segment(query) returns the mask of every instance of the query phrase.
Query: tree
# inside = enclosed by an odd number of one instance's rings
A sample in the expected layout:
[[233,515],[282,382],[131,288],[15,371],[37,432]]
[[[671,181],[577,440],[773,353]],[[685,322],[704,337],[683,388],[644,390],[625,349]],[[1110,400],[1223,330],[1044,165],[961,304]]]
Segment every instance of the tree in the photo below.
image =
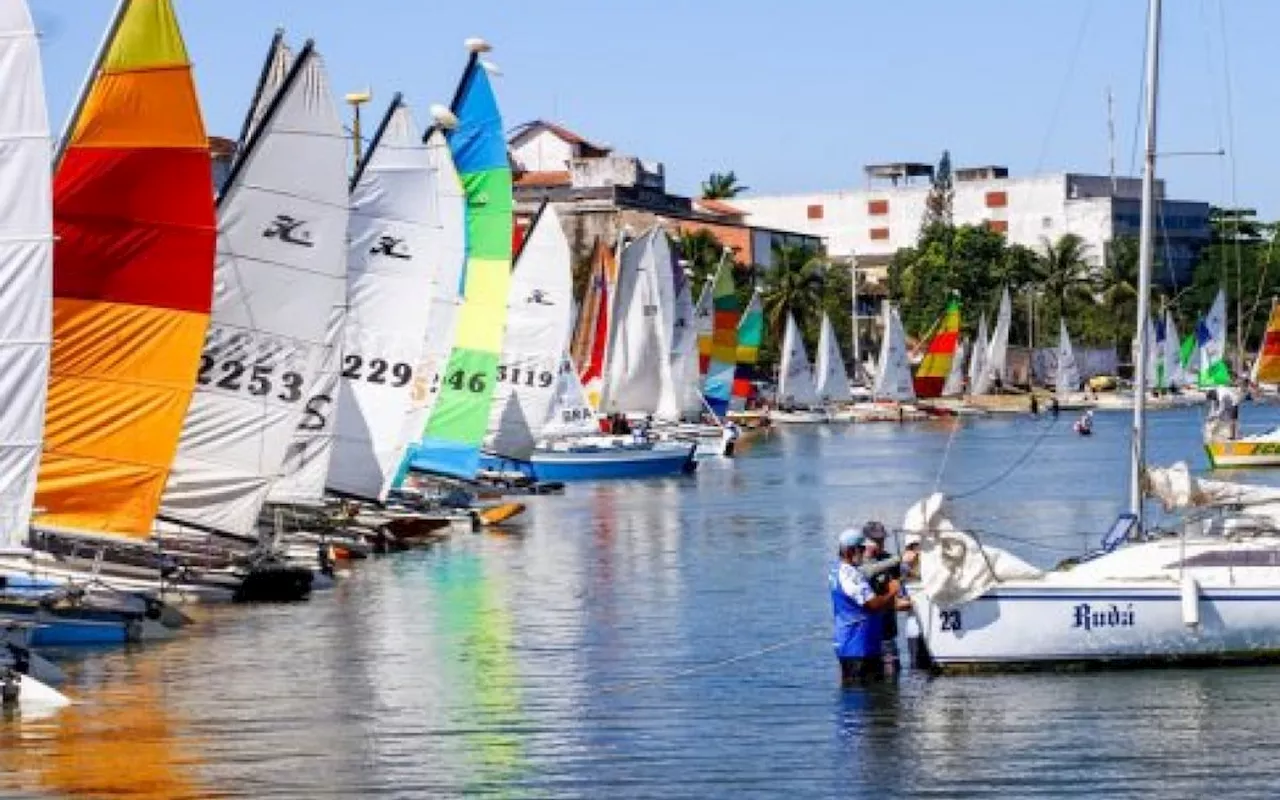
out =
[[701,199],[730,199],[749,189],[748,186],[740,185],[734,171],[730,170],[726,173],[712,172],[707,180],[701,184]]
[[1243,325],[1243,339],[1246,350],[1257,347],[1265,327],[1272,297],[1280,293],[1280,255],[1275,251],[1277,224],[1260,222],[1253,209],[1224,209],[1215,207],[1210,210],[1209,221],[1211,236],[1210,243],[1201,251],[1182,305],[1191,324],[1208,309],[1219,289],[1226,290],[1228,305],[1228,326],[1233,335],[1237,325]]
[[953,212],[954,190],[950,156],[948,151],[944,150],[938,163],[926,201],[925,213],[922,222],[922,231],[941,225],[951,229],[953,225]]
[[[708,280],[712,279],[722,260],[726,255],[726,247],[709,229],[701,228],[693,230],[681,230],[678,242],[679,253],[686,263],[686,267],[692,272],[691,279],[696,301],[698,293]],[[730,260],[733,253],[728,253]]]
[[794,317],[802,330],[816,329],[824,301],[823,293],[828,265],[822,254],[812,248],[792,245],[778,245],[773,250],[774,264],[765,274],[762,297],[765,320],[772,342],[780,342],[788,312]]
[[1070,304],[1074,303],[1083,306],[1095,305],[1094,291],[1097,284],[1096,270],[1089,258],[1090,247],[1078,234],[1066,233],[1054,241],[1041,236],[1041,249],[1038,254],[1037,275],[1039,287],[1046,297],[1054,300],[1053,315],[1049,321],[1071,317]]

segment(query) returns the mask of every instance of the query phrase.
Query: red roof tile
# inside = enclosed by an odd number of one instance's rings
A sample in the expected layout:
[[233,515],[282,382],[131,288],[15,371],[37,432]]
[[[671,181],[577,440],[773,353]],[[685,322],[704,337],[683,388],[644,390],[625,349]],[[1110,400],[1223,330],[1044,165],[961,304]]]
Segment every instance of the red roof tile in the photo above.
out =
[[543,187],[566,186],[571,183],[569,171],[529,171],[516,174],[513,185],[520,187]]

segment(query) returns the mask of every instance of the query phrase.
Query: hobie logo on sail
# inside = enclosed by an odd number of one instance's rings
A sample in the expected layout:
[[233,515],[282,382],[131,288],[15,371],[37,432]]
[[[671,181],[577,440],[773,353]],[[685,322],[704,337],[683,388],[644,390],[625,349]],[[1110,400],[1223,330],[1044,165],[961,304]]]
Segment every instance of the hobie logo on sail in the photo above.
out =
[[549,298],[545,290],[534,288],[526,300],[526,303],[550,306],[555,304]]
[[1135,626],[1135,614],[1132,603],[1123,608],[1115,604],[1109,604],[1104,607],[1095,608],[1087,603],[1082,603],[1075,606],[1073,612],[1073,623],[1072,627],[1088,631],[1105,628],[1130,627]]
[[388,235],[383,235],[379,237],[378,241],[370,251],[371,255],[382,256],[403,260],[411,260],[412,257],[404,246],[404,239]]
[[306,247],[313,247],[312,236],[311,232],[306,228],[307,222],[285,214],[278,214],[263,233],[263,238],[278,238],[281,242]]

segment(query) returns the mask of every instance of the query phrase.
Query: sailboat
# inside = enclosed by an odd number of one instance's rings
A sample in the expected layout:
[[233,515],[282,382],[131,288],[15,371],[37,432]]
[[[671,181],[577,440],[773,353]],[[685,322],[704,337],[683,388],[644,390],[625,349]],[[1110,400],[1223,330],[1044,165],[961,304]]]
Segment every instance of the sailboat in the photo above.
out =
[[712,329],[710,351],[705,372],[704,395],[711,412],[722,419],[729,410],[733,389],[734,371],[736,367],[738,332],[741,310],[737,297],[732,263],[723,258],[712,281]]
[[[197,379],[198,386],[187,409],[179,447],[166,483],[159,516],[174,539],[197,533],[253,545],[259,541],[258,517],[284,465],[298,429],[324,435],[327,447],[333,409],[333,391],[320,380],[327,364],[333,367],[333,312],[345,303],[348,196],[345,140],[322,60],[311,42],[306,42],[237,159],[218,202],[219,232],[212,312]],[[305,595],[311,584],[311,571],[282,564],[260,572],[263,590]]]
[[776,408],[770,411],[770,421],[776,423],[818,423],[827,421],[827,414],[821,406],[814,382],[812,371],[801,333],[792,315],[789,311],[786,316],[776,397]]
[[834,406],[845,405],[852,402],[853,397],[842,353],[829,316],[824,312],[821,320],[819,340],[814,368],[815,380],[815,389],[819,399],[833,416]]
[[1007,385],[1008,376],[1006,362],[1009,332],[1011,327],[1012,311],[1011,299],[1007,286],[1002,291],[995,327],[990,340],[978,363],[981,367],[971,379],[970,395],[984,395],[999,391]]
[[573,362],[579,365],[581,383],[585,386],[586,395],[593,408],[599,407],[612,320],[612,299],[616,291],[617,266],[613,249],[598,239],[593,250],[591,275],[587,285],[573,340],[571,354]]
[[[7,520],[15,522],[29,512],[33,487],[36,510],[31,539],[39,550],[3,561],[9,588],[46,582],[95,587],[133,609],[161,610],[163,603],[117,592],[226,598],[240,581],[235,575],[166,574],[150,540],[159,499],[177,444],[184,412],[195,385],[210,306],[215,228],[213,200],[209,185],[209,150],[183,39],[168,0],[133,0],[119,5],[67,125],[55,163],[53,187],[54,261],[50,277],[45,246],[30,241],[19,264],[29,271],[25,280],[17,271],[3,284],[23,297],[11,299],[10,331],[26,325],[22,346],[4,348],[25,365],[9,372],[14,392],[28,379],[23,400],[5,407],[6,428],[19,438],[5,450],[7,460],[25,456],[24,468],[40,472],[11,476],[5,489],[16,493]],[[4,184],[28,193],[20,205],[19,225],[31,232],[46,224],[48,142],[35,40],[23,33],[25,13],[10,3],[4,21],[18,21],[16,35],[2,39],[26,84],[4,77],[6,110],[22,113],[22,146],[9,151],[29,179]],[[103,616],[81,631],[90,640],[130,638],[129,621]],[[163,628],[181,623],[181,615],[163,613]],[[52,287],[52,351],[49,347],[49,283]],[[45,452],[38,454],[42,419]],[[48,368],[47,404],[43,383]]]
[[[944,671],[1084,664],[1096,667],[1199,662],[1224,663],[1274,659],[1280,651],[1280,609],[1272,599],[1280,589],[1280,571],[1271,556],[1280,546],[1280,493],[1271,488],[1195,479],[1183,463],[1168,469],[1150,469],[1145,463],[1145,393],[1136,394],[1129,505],[1103,537],[1097,549],[1044,572],[952,525],[943,514],[944,495],[935,494],[914,505],[906,514],[905,530],[921,539],[921,579],[911,594],[933,664]],[[1151,281],[1155,205],[1156,111],[1161,1],[1150,0],[1146,76],[1146,135],[1140,230],[1137,385],[1143,385],[1147,368],[1145,354],[1152,344],[1145,336]],[[1145,496],[1155,496],[1169,509],[1189,512],[1179,530],[1158,532],[1143,525]]]
[[[1204,446],[1211,468],[1260,467],[1280,467],[1280,427],[1253,435],[1241,435],[1238,418],[1240,400],[1233,390],[1224,388],[1213,392],[1209,417],[1204,428]],[[1255,385],[1280,382],[1280,306],[1273,305],[1268,321],[1262,344],[1255,363],[1252,381]]]
[[884,303],[884,331],[875,379],[872,389],[873,403],[861,403],[854,406],[855,420],[860,422],[887,421],[898,422],[925,416],[911,406],[916,399],[905,334],[898,311],[891,303]]

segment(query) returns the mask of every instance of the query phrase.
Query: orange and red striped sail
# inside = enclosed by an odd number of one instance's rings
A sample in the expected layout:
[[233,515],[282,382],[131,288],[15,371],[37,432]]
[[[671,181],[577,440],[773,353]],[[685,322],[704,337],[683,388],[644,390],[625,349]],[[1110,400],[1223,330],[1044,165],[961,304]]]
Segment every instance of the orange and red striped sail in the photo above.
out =
[[1253,379],[1255,383],[1274,384],[1280,383],[1280,304],[1273,304],[1264,336],[1262,346],[1257,358],[1257,364],[1256,375]]
[[571,356],[579,369],[579,376],[593,408],[598,408],[604,372],[604,363],[608,344],[613,287],[617,277],[617,267],[613,252],[604,242],[597,240],[593,255],[593,268],[585,293],[571,347]]
[[933,398],[941,396],[947,377],[951,370],[958,343],[960,324],[960,304],[958,298],[953,297],[948,304],[940,327],[931,340],[923,360],[917,369],[914,379],[914,390],[918,398]]
[[131,0],[126,4],[80,113],[68,134],[67,148],[54,176],[54,336],[43,455],[36,496],[42,524],[140,537],[149,532],[174,454],[199,365],[211,304],[216,227],[209,149],[187,53],[170,0]]

